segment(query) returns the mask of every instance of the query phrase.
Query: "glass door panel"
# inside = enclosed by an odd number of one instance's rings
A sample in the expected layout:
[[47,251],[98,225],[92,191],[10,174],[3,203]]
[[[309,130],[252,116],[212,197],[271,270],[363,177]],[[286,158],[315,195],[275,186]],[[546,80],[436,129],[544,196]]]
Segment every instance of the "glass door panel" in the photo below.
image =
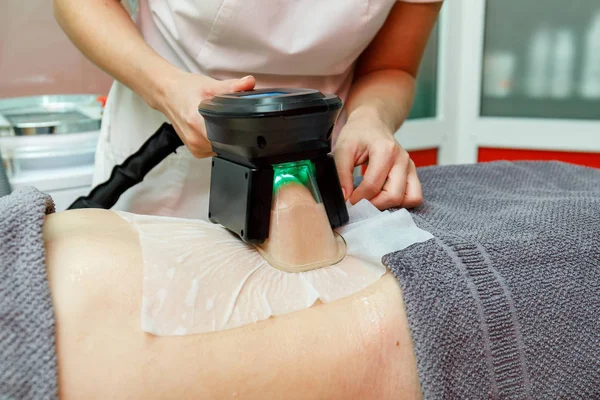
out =
[[560,0],[486,0],[485,27],[480,116],[533,118],[600,119],[600,2],[596,0],[572,0],[568,2]]

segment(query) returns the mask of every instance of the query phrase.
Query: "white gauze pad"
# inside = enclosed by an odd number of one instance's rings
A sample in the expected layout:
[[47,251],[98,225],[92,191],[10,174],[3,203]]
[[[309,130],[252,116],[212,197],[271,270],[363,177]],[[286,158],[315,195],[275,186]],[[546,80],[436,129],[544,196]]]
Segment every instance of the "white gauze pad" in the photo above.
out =
[[161,336],[185,335],[229,329],[307,308],[314,304],[318,299],[325,303],[349,296],[374,283],[387,271],[380,261],[385,254],[404,249],[412,244],[430,239],[432,235],[416,226],[409,213],[403,210],[392,213],[380,211],[364,200],[349,208],[350,223],[338,230],[347,242],[347,253],[342,261],[334,265],[305,272],[287,273],[270,266],[253,246],[249,246],[221,226],[202,221],[153,216],[143,216],[122,212],[116,213],[134,226],[139,235],[143,259],[143,271],[142,330]]

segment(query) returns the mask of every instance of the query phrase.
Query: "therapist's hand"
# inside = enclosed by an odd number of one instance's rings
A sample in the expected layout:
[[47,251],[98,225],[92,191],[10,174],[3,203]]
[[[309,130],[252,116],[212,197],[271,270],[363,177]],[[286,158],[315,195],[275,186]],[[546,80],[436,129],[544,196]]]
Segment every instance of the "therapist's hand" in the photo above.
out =
[[[337,140],[334,152],[334,156],[345,198],[354,204],[363,199],[367,199],[380,210],[395,207],[414,207],[422,203],[422,192],[415,165],[407,153],[395,139],[393,133],[388,126],[376,117],[369,115],[360,115],[356,113],[349,117]],[[362,183],[354,191],[353,178],[354,167],[368,162]]]
[[201,75],[178,71],[175,75],[166,79],[160,99],[157,103],[155,108],[164,113],[172,124],[183,142],[194,156],[199,158],[210,157],[214,155],[211,145],[207,137],[204,121],[198,111],[198,106],[200,102],[217,94],[251,90],[255,87],[255,78],[251,76],[238,79],[220,81]]

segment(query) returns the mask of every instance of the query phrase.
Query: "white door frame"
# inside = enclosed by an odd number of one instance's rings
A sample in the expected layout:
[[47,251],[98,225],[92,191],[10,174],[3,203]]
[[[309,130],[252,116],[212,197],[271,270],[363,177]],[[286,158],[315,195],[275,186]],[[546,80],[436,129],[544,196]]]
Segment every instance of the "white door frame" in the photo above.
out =
[[584,152],[600,152],[600,121],[570,119],[512,118],[484,117],[480,115],[483,68],[486,0],[446,0],[440,15],[437,100],[437,114],[435,118],[407,121],[397,136],[400,142],[409,150],[414,150],[438,147],[438,164],[477,163],[478,148],[483,147]]
[[477,147],[485,147],[542,150],[600,152],[600,121],[570,119],[514,118],[484,117],[480,115],[484,49],[486,0],[470,0],[468,1],[448,1],[446,5],[453,13],[451,17],[453,24],[460,24],[460,40],[458,44],[460,59],[457,65],[459,90],[456,97],[458,104],[458,120],[454,134],[457,140],[457,147],[453,156],[457,162],[475,162],[477,158]]

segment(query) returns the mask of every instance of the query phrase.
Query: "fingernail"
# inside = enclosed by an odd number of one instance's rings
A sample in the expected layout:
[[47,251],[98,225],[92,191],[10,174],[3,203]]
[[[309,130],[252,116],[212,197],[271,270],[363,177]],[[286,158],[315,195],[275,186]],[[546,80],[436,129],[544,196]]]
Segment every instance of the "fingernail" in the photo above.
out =
[[247,76],[240,78],[241,81],[246,80],[252,77],[251,75],[247,75]]

